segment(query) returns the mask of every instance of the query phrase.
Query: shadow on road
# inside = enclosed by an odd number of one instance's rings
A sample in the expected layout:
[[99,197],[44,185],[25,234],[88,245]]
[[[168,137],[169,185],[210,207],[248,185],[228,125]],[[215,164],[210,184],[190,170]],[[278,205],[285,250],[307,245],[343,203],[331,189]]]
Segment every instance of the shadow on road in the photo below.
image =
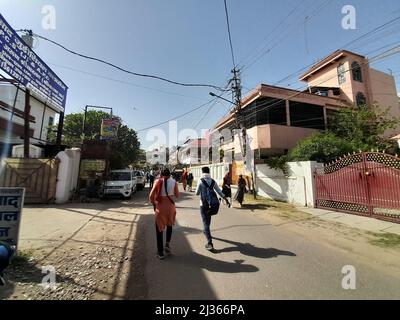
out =
[[244,255],[263,259],[274,258],[280,256],[289,256],[293,257],[297,254],[289,251],[285,251],[274,248],[260,248],[253,245],[249,243],[242,243],[215,237],[212,239],[227,243],[234,245],[230,247],[222,249],[214,250],[214,253],[219,254],[217,253],[238,252]]
[[195,252],[192,252],[185,255],[174,257],[171,263],[178,264],[184,264],[188,266],[192,266],[199,270],[203,269],[207,270],[211,272],[226,273],[241,273],[256,272],[260,270],[256,267],[249,264],[244,264],[244,260],[234,260],[234,262],[228,262],[219,260],[199,254]]
[[[136,222],[137,224],[134,240],[131,259],[128,269],[129,273],[127,279],[125,292],[123,298],[125,300],[144,300],[148,298],[148,288],[145,274],[146,262],[147,264],[146,248],[147,244],[146,231],[150,224],[152,225],[154,221],[153,215],[139,215]],[[111,300],[115,298],[116,292],[116,288],[115,286],[113,292],[110,297]]]
[[244,203],[242,207],[238,207],[237,209],[242,210],[249,210],[253,212],[256,210],[265,210],[269,208],[276,208],[276,206],[263,204],[248,204]]
[[136,231],[136,236],[134,241],[133,256],[130,268],[124,299],[153,299],[174,300],[199,299],[214,300],[218,298],[209,281],[206,276],[205,271],[216,273],[224,273],[228,274],[237,273],[249,273],[258,272],[259,270],[256,266],[244,263],[244,260],[237,260],[230,262],[226,261],[222,261],[203,249],[205,254],[195,252],[187,238],[191,234],[201,233],[202,231],[188,227],[177,226],[174,230],[172,241],[173,255],[162,261],[155,258],[156,248],[156,243],[154,221],[154,215],[140,215]]
[[156,251],[156,241],[153,215],[141,215],[138,221],[134,243],[132,260],[130,267],[124,298],[128,300],[159,299],[173,300],[180,299],[216,299],[216,296],[206,278],[201,268],[207,265],[221,270],[222,266],[216,266],[212,259],[203,258],[193,252],[181,228],[175,228],[172,240],[174,255],[162,261],[158,260],[155,255]]

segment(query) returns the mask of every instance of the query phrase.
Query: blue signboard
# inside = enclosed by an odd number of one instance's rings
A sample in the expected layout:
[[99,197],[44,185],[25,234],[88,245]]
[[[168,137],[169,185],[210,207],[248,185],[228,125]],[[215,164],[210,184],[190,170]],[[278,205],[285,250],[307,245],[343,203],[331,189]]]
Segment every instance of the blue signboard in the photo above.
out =
[[0,68],[6,72],[10,76],[37,95],[48,103],[58,108],[62,112],[64,112],[68,87],[60,79],[25,43],[7,22],[0,13]]

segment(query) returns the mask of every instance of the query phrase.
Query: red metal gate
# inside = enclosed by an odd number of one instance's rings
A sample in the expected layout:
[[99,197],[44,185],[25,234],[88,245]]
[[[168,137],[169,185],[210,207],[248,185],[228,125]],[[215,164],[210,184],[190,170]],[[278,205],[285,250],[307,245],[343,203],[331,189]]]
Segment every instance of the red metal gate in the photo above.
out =
[[342,159],[331,165],[324,166],[323,172],[315,172],[316,186],[316,207],[321,208],[352,213],[400,223],[400,159],[396,157],[382,153],[372,152],[351,155]]

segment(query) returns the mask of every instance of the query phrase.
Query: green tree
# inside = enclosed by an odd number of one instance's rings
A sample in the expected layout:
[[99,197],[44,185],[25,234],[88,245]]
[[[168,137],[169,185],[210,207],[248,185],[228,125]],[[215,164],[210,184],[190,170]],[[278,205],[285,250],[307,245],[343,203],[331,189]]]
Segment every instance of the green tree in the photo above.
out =
[[[123,125],[120,117],[113,117],[120,120],[121,124],[118,130],[118,140],[111,143],[112,155],[110,160],[112,169],[119,169],[124,168],[138,160],[140,145],[136,132],[125,125]],[[83,131],[84,113],[75,113],[66,115],[64,123],[63,138],[63,143],[72,146],[80,146],[83,140]],[[110,114],[100,111],[91,110],[87,112],[85,124],[85,141],[91,141],[100,140],[101,136],[101,124],[103,119],[110,119]]]
[[112,143],[112,155],[110,160],[112,169],[122,169],[135,162],[139,159],[140,143],[138,139],[137,134],[134,130],[129,128],[125,125],[120,125],[118,132],[118,139]]
[[[84,113],[74,113],[66,115],[64,122],[64,128],[63,132],[64,138],[64,143],[69,144],[75,144],[83,142],[83,131]],[[85,140],[100,140],[101,126],[102,120],[106,119],[110,119],[110,114],[102,111],[91,110],[86,113],[85,130]],[[113,117],[121,120],[119,117]]]
[[374,149],[385,150],[394,149],[394,142],[384,135],[386,131],[397,127],[400,123],[399,119],[392,117],[390,113],[390,109],[382,110],[376,104],[369,108],[368,106],[361,107],[343,108],[334,115],[328,131],[314,135],[301,141],[289,154],[289,158],[296,161],[307,160],[312,160],[322,162],[330,162],[350,152],[367,151]]
[[351,142],[356,150],[366,151],[372,148],[381,150],[393,147],[393,141],[384,136],[384,133],[388,130],[396,128],[400,122],[399,119],[392,117],[390,113],[390,107],[382,111],[377,105],[373,105],[371,108],[363,107],[344,108],[334,115],[332,123],[330,127],[330,131],[339,137]]
[[317,133],[299,142],[296,148],[295,148],[290,152],[288,157],[290,161],[306,161],[329,162],[333,161],[339,157],[357,150],[356,147],[349,141],[337,136],[331,132],[327,132],[325,133]]

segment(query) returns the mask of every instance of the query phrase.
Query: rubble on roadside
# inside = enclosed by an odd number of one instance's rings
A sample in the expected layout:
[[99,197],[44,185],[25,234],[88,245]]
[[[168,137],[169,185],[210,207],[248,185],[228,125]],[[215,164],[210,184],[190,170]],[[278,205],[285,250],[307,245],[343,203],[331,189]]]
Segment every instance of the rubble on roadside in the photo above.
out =
[[[108,247],[105,243],[101,245],[94,246],[81,246],[62,251],[58,250],[56,256],[32,257],[24,263],[11,266],[7,273],[8,285],[19,289],[14,292],[9,299],[28,300],[91,300],[96,292],[104,292],[109,293],[113,286],[115,278],[123,263],[131,258],[120,255],[120,250],[116,250]],[[42,273],[42,266],[50,266],[54,267],[56,274],[56,284],[45,287],[40,284],[45,276],[46,278],[46,273]]]

